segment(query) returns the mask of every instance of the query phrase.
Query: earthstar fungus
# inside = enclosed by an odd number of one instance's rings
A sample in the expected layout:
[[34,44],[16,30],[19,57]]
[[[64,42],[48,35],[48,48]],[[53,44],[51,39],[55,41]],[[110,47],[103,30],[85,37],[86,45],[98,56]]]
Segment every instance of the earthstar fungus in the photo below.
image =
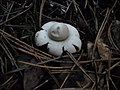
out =
[[57,56],[60,56],[63,52],[63,50],[67,51],[71,53],[74,53],[80,51],[82,43],[80,39],[80,36],[76,28],[69,24],[60,22],[53,21],[49,21],[51,22],[46,23],[40,28],[44,29],[39,31],[35,34],[35,42],[36,46],[40,46],[44,45],[48,43],[47,49],[48,48],[50,54]]

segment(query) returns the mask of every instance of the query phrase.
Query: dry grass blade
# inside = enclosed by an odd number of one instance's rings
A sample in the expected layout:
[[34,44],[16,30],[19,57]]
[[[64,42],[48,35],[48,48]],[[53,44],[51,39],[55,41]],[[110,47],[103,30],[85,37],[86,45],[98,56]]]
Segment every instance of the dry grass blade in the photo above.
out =
[[13,78],[13,76],[11,76],[10,78],[9,76],[9,80],[8,78],[4,83],[0,85],[0,89],[4,88],[6,84],[8,84]]
[[110,67],[110,71],[111,70],[116,67],[120,64],[120,61],[116,63]]
[[9,8],[7,16],[6,19],[7,22],[11,11],[14,4],[14,2],[12,2],[11,6],[10,4],[10,10]]
[[97,66],[95,61],[95,57],[94,57],[97,43],[100,38],[103,31],[107,22],[109,18],[110,12],[111,12],[108,8],[104,19],[101,25],[96,38],[95,41],[93,48],[93,49],[92,53],[93,51],[92,57],[95,70],[96,76],[96,88],[98,88],[98,79],[97,70]]
[[[15,48],[22,51],[26,53],[34,56],[40,60],[40,59],[45,60],[43,59],[48,59],[52,58],[52,56],[37,49],[27,44],[12,36],[8,34],[1,30],[0,29],[0,34],[4,37],[6,37],[8,41],[9,39],[10,43],[11,41],[13,46],[13,42],[15,44],[13,48]],[[59,87],[59,84],[57,80],[54,75],[53,76],[48,68],[47,67],[48,72],[53,79],[56,83]]]
[[70,57],[72,61],[77,65],[75,66],[78,66],[81,71],[94,83],[94,81],[86,72],[79,64],[77,60],[76,60],[72,54],[67,52],[67,53]]
[[[31,90],[29,89],[38,90],[87,90],[120,90],[120,85],[119,87],[120,81],[120,43],[119,39],[120,39],[120,8],[120,0],[104,0],[106,1],[100,0],[11,0],[2,0],[0,3],[0,63],[0,90],[6,90],[10,89],[15,90]],[[34,44],[34,37],[36,32],[40,30],[42,25],[50,21],[54,21],[66,23],[70,24],[77,28],[80,35],[80,39],[82,40],[82,51],[72,54],[66,51],[60,57],[56,57],[51,55],[47,52],[49,51],[48,44],[38,47]],[[100,39],[103,42],[99,42]],[[88,44],[91,44],[89,48]]]
[[108,61],[109,59],[108,64],[108,76],[109,78],[111,74],[110,69],[112,62],[111,56],[111,52],[109,52],[109,57]]
[[4,73],[4,63],[1,56],[0,55],[0,60],[1,72]]
[[[64,85],[69,77],[71,73],[68,73],[61,85],[60,88],[61,89]],[[76,64],[74,64],[71,69],[71,70],[75,70],[74,69],[76,66]],[[83,51],[78,59],[78,61],[79,61],[83,53]]]
[[75,0],[72,0],[73,3],[75,8],[76,12],[78,11],[77,8],[77,4]]
[[[103,62],[110,61],[108,59],[96,59],[95,62]],[[92,61],[94,60],[89,60],[87,61],[79,61],[79,64],[90,63],[94,62]],[[111,61],[119,61],[120,59],[120,58],[111,58]]]
[[[70,63],[74,63],[72,61],[61,61],[61,60],[57,60],[58,58],[56,58],[56,60],[53,60],[54,62],[58,62],[58,63],[67,63],[70,64]],[[87,64],[87,63],[92,63],[94,61],[89,59],[89,60],[83,61],[82,60],[78,62],[79,64]],[[108,59],[96,59],[95,62],[106,62],[106,61],[110,61]],[[120,60],[120,58],[111,58],[111,61],[119,61]],[[51,60],[52,61],[52,60]]]
[[100,39],[102,33],[109,18],[110,14],[115,6],[117,2],[117,0],[116,0],[113,5],[111,9],[109,10],[108,8],[105,16],[105,17],[101,25],[96,38],[95,41],[95,43],[93,49],[93,55],[94,55],[96,47],[96,46],[98,39]]
[[[18,68],[18,65],[16,64],[16,62],[10,51],[9,50],[6,45],[3,43],[3,45],[1,43],[0,46],[3,48],[10,60],[11,61],[12,65],[15,65]],[[4,45],[4,46],[3,46]]]
[[27,9],[19,13],[12,17],[8,19],[6,20],[8,21],[4,21],[0,23],[0,26],[13,19],[19,16],[27,11],[31,8],[32,4],[30,4]]
[[9,71],[6,73],[5,74],[5,75],[10,74],[17,72],[19,72],[27,68],[25,67],[20,67],[22,68],[15,69],[11,71]]
[[36,67],[49,69],[68,69],[72,67],[55,67],[42,65],[35,64],[23,61],[17,61],[20,63],[33,66]]
[[80,72],[80,70],[51,70],[51,73],[55,74],[58,73],[65,73],[70,74],[78,72]]
[[118,49],[120,51],[116,44],[115,43],[112,37],[111,33],[111,29],[112,23],[111,23],[108,29],[108,38],[113,47],[115,47],[117,51]]
[[[44,57],[46,58],[44,59],[51,57],[52,57],[52,56],[37,49],[36,49],[33,47],[25,43],[14,37],[9,34],[5,33],[4,31],[0,30],[1,35],[6,38],[8,38],[6,39],[10,41],[15,44],[12,44],[15,48],[21,50],[21,51],[25,51],[26,49],[26,53],[27,52],[31,52],[33,56],[38,57],[36,56],[41,57],[39,56]],[[28,53],[28,54],[29,54],[30,53]],[[37,54],[38,54],[38,55],[37,56]]]
[[33,90],[36,90],[40,88],[38,87],[40,87],[47,83],[49,80],[46,80],[46,81],[39,85],[34,88]]
[[42,15],[43,8],[46,0],[42,0],[42,2],[40,8],[39,21],[39,27],[41,27],[41,23]]
[[7,27],[11,27],[24,28],[30,28],[32,26],[28,25],[15,25],[8,24],[4,25]]
[[88,89],[78,88],[63,88],[61,89],[52,89],[55,90],[90,90],[92,89]]
[[[107,11],[105,17],[98,32],[97,37],[96,36],[95,43],[94,43],[94,47],[93,47],[93,55],[94,55],[97,43],[101,36],[102,33],[108,20],[111,11],[109,9]],[[95,57],[93,56],[93,57]]]
[[111,78],[110,76],[109,79],[114,87],[116,89],[114,90],[118,90],[115,84]]
[[[116,63],[109,68],[109,70],[111,70],[116,67],[120,64],[120,61]],[[105,74],[107,72],[105,71],[102,73]]]
[[111,89],[110,88],[109,83],[109,78],[107,74],[106,75],[106,80],[107,90]]

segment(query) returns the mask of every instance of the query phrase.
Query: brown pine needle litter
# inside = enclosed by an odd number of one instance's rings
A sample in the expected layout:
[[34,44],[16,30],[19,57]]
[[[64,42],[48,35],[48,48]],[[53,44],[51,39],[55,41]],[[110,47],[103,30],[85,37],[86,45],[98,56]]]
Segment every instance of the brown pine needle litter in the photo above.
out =
[[[20,0],[22,1],[16,0],[1,0],[0,3],[0,90],[120,90],[120,7],[120,0],[103,0],[105,1],[99,0]],[[66,23],[70,24],[76,28],[80,34],[80,38],[82,42],[82,47],[80,51],[76,53],[70,53],[67,51],[63,51],[62,55],[58,57],[52,55],[47,52],[49,52],[48,43],[40,47],[35,45],[35,33],[40,30],[42,30],[41,26],[49,21],[53,21]]]

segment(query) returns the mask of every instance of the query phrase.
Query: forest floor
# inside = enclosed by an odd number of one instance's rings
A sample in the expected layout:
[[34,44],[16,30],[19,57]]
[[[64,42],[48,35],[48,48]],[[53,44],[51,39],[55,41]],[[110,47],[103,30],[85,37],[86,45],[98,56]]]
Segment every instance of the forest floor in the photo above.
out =
[[[0,0],[0,90],[120,90],[120,1],[118,0]],[[50,21],[54,21],[67,23],[72,25],[77,28],[81,38],[82,42],[82,49],[78,52],[73,54],[66,52],[62,56],[58,57],[49,54],[45,47],[37,47],[34,43],[34,37],[36,32],[40,30],[42,25]]]

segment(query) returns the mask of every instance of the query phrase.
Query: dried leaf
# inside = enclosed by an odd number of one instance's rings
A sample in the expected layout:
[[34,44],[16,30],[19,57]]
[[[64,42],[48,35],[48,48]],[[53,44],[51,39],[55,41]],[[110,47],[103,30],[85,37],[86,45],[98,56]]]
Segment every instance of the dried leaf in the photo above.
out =
[[102,39],[99,39],[97,43],[97,46],[99,54],[102,59],[107,59],[108,60],[109,59],[111,55],[110,56],[110,51],[108,47],[103,41]]
[[33,67],[30,68],[25,70],[24,75],[24,90],[32,90],[39,82],[43,77],[44,74],[43,73],[41,69],[39,68],[31,68]]
[[90,90],[90,89],[78,88],[64,88],[60,89],[52,89],[55,90]]

